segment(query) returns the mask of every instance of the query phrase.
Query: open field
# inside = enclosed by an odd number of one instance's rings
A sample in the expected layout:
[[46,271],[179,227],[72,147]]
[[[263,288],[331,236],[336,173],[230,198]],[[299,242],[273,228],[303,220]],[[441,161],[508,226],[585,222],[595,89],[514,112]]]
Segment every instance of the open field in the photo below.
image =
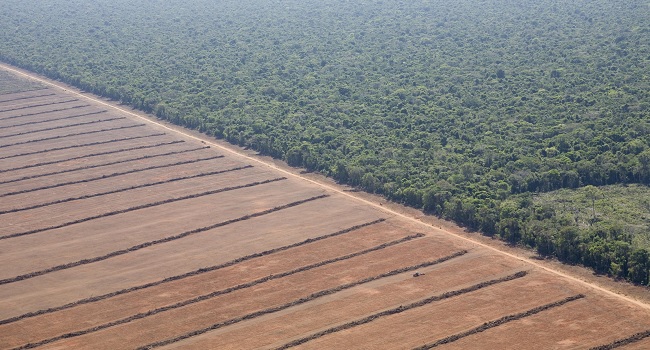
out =
[[[610,344],[640,333],[633,341],[621,343],[621,349],[641,349],[649,346],[650,306],[571,277],[540,264],[426,224],[333,186],[249,157],[111,106],[100,100],[54,86],[37,88],[26,82],[23,88],[0,87],[0,119],[0,267],[0,349],[131,349],[135,348],[230,349],[354,349],[407,349],[439,347],[453,349],[585,349]],[[15,80],[3,78],[0,84],[13,84]]]

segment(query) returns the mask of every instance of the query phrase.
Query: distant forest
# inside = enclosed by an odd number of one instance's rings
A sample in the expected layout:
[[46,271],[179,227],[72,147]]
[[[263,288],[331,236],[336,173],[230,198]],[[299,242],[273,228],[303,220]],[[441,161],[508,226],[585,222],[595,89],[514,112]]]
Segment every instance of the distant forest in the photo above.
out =
[[[650,267],[650,244],[634,235],[649,235],[650,218],[642,230],[631,230],[624,222],[597,215],[596,200],[602,201],[601,186],[636,184],[645,192],[650,182],[650,3],[645,0],[452,0],[283,0],[141,0],[4,0],[0,14],[0,59],[130,105],[164,119],[287,161],[291,165],[326,174],[333,179],[457,222],[473,230],[536,249],[541,255],[589,266],[600,272],[647,286]],[[578,217],[557,202],[538,199],[539,195],[562,189],[579,189],[594,214]]]

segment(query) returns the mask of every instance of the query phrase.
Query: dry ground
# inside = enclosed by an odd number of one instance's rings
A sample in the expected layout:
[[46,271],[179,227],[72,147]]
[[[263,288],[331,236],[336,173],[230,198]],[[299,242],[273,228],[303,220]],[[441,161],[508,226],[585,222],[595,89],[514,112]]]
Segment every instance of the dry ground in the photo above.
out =
[[[45,88],[32,84],[1,88],[0,101],[0,267],[0,348],[97,349],[165,348],[218,349],[288,348],[331,349],[414,349],[422,346],[463,349],[589,349],[650,330],[650,310],[645,289],[599,282],[584,271],[526,258],[528,253],[464,234],[450,225],[380,200],[370,195],[354,193],[312,174],[301,174],[283,164],[228,147],[191,132],[165,125],[93,97],[43,81]],[[621,346],[625,349],[644,349],[650,344],[647,337]],[[0,84],[15,84],[16,79],[0,79]]]

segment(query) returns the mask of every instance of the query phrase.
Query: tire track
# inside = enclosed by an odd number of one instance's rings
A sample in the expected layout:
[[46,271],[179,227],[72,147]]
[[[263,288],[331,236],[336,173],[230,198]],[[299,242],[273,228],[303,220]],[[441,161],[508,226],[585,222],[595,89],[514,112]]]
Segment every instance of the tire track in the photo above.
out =
[[519,313],[505,316],[499,319],[487,322],[482,325],[467,331],[450,336],[439,340],[433,343],[424,345],[420,347],[414,348],[414,350],[427,350],[442,345],[451,343],[468,336],[488,330],[510,322],[522,319],[526,317],[534,315],[552,308],[559,307],[572,301],[581,299],[586,297],[582,294],[571,296],[558,301],[547,304]]
[[84,135],[99,133],[103,132],[119,130],[132,128],[145,126],[148,124],[136,124],[127,126],[111,128],[92,131],[56,136],[46,138],[31,140],[9,144],[4,145],[0,145],[0,148],[4,148],[9,147],[26,144],[45,141],[70,137]]
[[156,137],[166,135],[166,133],[158,133],[147,135],[130,137],[105,141],[101,141],[83,144],[74,145],[43,150],[23,153],[14,155],[0,157],[0,160],[24,156],[39,154],[47,153],[55,151],[71,149],[98,145],[102,145],[110,143],[120,142],[152,137]]
[[285,176],[268,180],[237,186],[228,187],[184,196],[155,202],[136,206],[88,217],[71,221],[61,224],[44,228],[37,229],[24,232],[0,236],[0,240],[18,237],[47,231],[65,227],[97,219],[121,214],[142,209],[153,207],[170,203],[185,200],[192,199],[223,192],[243,188],[284,180],[286,180]]
[[26,169],[36,167],[62,163],[74,160],[106,155],[126,152],[135,150],[139,150],[164,146],[177,144],[186,142],[182,140],[176,140],[174,141],[165,142],[149,145],[145,145],[128,148],[118,149],[118,150],[102,152],[68,158],[55,161],[44,162],[17,167],[8,169],[0,170],[0,173]]
[[617,348],[638,342],[650,336],[650,330],[645,330],[647,331],[637,333],[629,337],[622,339],[617,340],[609,344],[599,346],[590,348],[590,350],[609,350]]
[[209,146],[205,146],[196,148],[184,150],[168,152],[166,153],[149,155],[117,161],[93,165],[89,165],[75,168],[62,170],[48,173],[38,174],[26,176],[19,178],[3,181],[0,182],[0,184],[4,184],[17,182],[31,179],[66,173],[97,168],[119,164],[127,163],[141,160],[174,155],[198,151],[203,150],[210,148]]
[[277,274],[270,275],[256,280],[206,294],[190,299],[130,316],[125,318],[82,330],[64,334],[35,343],[26,344],[15,349],[28,349],[54,342],[60,340],[81,336],[119,325],[125,324],[161,313],[194,304],[237,291],[253,287],[257,285],[303,272],[309,271],[320,267],[347,260],[364,255],[419,238],[424,237],[424,234],[415,234],[375,246],[364,250],[312,264],[303,266],[295,269]]
[[0,110],[0,113],[25,109],[32,108],[47,106],[51,105],[67,103],[71,102],[80,101],[77,99],[69,99],[71,100],[67,100],[55,102],[33,105],[20,107],[11,108],[3,110]]
[[34,98],[46,97],[51,96],[57,95],[54,93],[51,93],[47,94],[41,95],[22,97],[5,100],[0,101],[0,103],[13,102],[13,101],[24,100]]
[[29,318],[60,311],[82,305],[100,301],[121,295],[180,280],[205,273],[236,265],[250,260],[270,255],[323,240],[343,235],[357,230],[366,227],[386,221],[387,220],[382,218],[372,221],[357,225],[332,233],[310,238],[300,242],[248,255],[220,264],[198,269],[190,272],[170,277],[157,281],[101,295],[83,299],[57,307],[35,311],[11,318],[0,320],[0,325],[8,324]]
[[326,335],[349,329],[354,327],[372,322],[382,317],[388,316],[401,313],[405,311],[420,307],[439,301],[468,293],[497,284],[521,278],[527,275],[527,272],[522,271],[514,274],[497,279],[487,281],[465,288],[448,292],[421,300],[402,306],[382,311],[360,319],[327,329],[293,341],[276,348],[276,350],[282,350],[294,347],[319,338]]
[[77,118],[83,116],[98,114],[104,113],[108,111],[105,110],[101,110],[103,111],[84,113],[84,114],[68,116],[50,119],[31,122],[27,122],[19,124],[15,124],[6,126],[0,126],[0,129],[5,129],[22,126],[39,124],[44,123],[55,121],[70,119]]
[[172,338],[148,344],[137,349],[142,350],[151,349],[167,345],[221,328],[241,322],[284,310],[294,306],[300,305],[350,288],[377,280],[439,264],[463,255],[468,252],[464,250],[436,260],[422,263],[417,265],[408,266],[385,273],[342,285],[329,289],[319,291],[307,296],[282,305],[262,310],[215,324],[205,328],[186,333],[182,335]]
[[195,229],[178,234],[151,241],[145,242],[122,250],[114,251],[104,255],[85,259],[52,267],[45,269],[13,277],[0,280],[0,285],[12,283],[33,278],[47,274],[105,260],[133,252],[156,245],[166,243],[224,226],[262,216],[300,205],[309,202],[328,197],[330,196],[323,194],[283,205],[237,218],[228,220],[204,227]]
[[[20,115],[5,117],[0,118],[0,121],[18,118],[38,115],[52,113],[61,111],[65,111],[80,108],[89,107],[92,105],[87,104],[86,105],[82,105],[63,108],[39,112],[29,113]],[[104,110],[100,112],[107,112],[107,110]]]
[[151,170],[196,163],[209,160],[224,158],[223,154],[209,157],[195,159],[167,164],[152,166],[109,174],[99,176],[87,179],[67,182],[51,185],[17,191],[1,194],[0,197],[5,197],[15,195],[60,187],[70,185],[83,183],[87,183],[95,181],[119,176]]
[[79,126],[94,124],[127,119],[126,117],[112,117],[114,118],[96,120],[92,121],[83,122],[60,126],[53,127],[22,132],[13,134],[5,135],[1,135],[0,138],[5,138],[26,135],[46,131],[48,131],[69,128]]
[[[112,194],[143,188],[164,184],[190,179],[220,174],[254,167],[250,165],[238,167],[229,169],[179,177],[161,181],[139,185],[132,186],[98,193],[85,195],[76,197],[72,197],[53,201],[30,206],[1,211],[0,210],[0,215],[17,212],[35,209],[48,206],[65,203],[73,201],[87,199]],[[0,240],[8,238],[8,236],[0,236]]]

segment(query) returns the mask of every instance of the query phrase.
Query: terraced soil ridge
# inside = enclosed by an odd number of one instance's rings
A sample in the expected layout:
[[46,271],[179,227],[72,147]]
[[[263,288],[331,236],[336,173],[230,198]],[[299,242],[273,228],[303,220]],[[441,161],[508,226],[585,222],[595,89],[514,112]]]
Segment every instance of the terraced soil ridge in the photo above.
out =
[[18,142],[10,144],[0,145],[0,148],[4,148],[33,143],[65,138],[100,133],[113,131],[127,129],[146,126],[148,124],[136,124],[127,126],[117,127],[85,132],[75,133],[44,138]]
[[190,299],[127,317],[122,319],[107,323],[83,330],[68,333],[39,342],[27,344],[15,349],[28,349],[54,342],[60,340],[81,336],[98,331],[155,315],[164,312],[197,303],[226,294],[251,287],[288,276],[307,271],[338,262],[347,260],[387,248],[399,244],[426,236],[423,234],[414,234],[357,252],[315,263],[277,274],[273,274],[256,280],[206,294]]
[[8,172],[49,165],[58,164],[75,160],[90,158],[94,157],[120,153],[131,151],[138,150],[153,148],[183,143],[186,141],[180,140],[175,140],[173,141],[165,142],[149,145],[145,145],[128,148],[126,148],[110,151],[95,153],[67,158],[54,161],[43,162],[39,163],[32,164],[1,170],[0,169],[0,173]]
[[317,292],[310,295],[279,306],[269,308],[235,318],[222,322],[214,324],[208,327],[190,332],[176,337],[161,341],[148,344],[137,349],[142,350],[151,349],[171,344],[186,339],[193,337],[227,326],[280,311],[318,299],[348,289],[377,280],[439,264],[466,254],[469,251],[463,250],[433,261],[426,262],[416,265],[409,266],[398,269],[392,271],[353,282]]
[[28,189],[2,194],[0,194],[0,197],[4,197],[26,193],[55,188],[65,186],[83,183],[87,183],[100,180],[124,175],[152,170],[165,168],[195,163],[217,159],[224,158],[223,154],[222,155],[213,156],[189,160],[141,168],[129,170],[129,171],[118,172],[81,180],[65,182],[51,185]]
[[188,195],[180,197],[168,199],[136,206],[124,209],[118,210],[83,218],[52,226],[49,227],[36,229],[24,232],[0,236],[0,240],[3,239],[18,237],[56,229],[101,218],[117,215],[138,210],[157,206],[179,201],[186,200],[219,193],[238,189],[256,186],[278,181],[286,180],[285,176],[272,179],[236,186],[234,186],[207,191],[201,193]]
[[341,236],[354,231],[386,221],[386,219],[382,218],[376,220],[357,225],[335,232],[307,239],[296,243],[240,257],[221,264],[211,266],[202,268],[186,273],[166,278],[158,281],[124,289],[98,296],[83,299],[57,307],[45,309],[2,320],[0,320],[0,325],[8,324],[28,318],[60,311],[82,305],[96,302],[137,291],[199,275],[232,266],[251,260],[306,245],[331,238]]
[[479,283],[469,287],[453,291],[447,292],[402,306],[379,312],[357,320],[324,330],[293,341],[276,348],[276,350],[281,350],[291,348],[319,338],[323,336],[372,322],[380,318],[404,312],[405,311],[420,307],[439,301],[468,293],[494,285],[523,277],[527,275],[527,271],[522,271],[508,276]]
[[487,322],[480,326],[467,331],[450,336],[439,340],[433,343],[419,347],[413,349],[415,350],[427,350],[442,345],[454,342],[461,339],[507,323],[525,318],[553,308],[558,307],[573,301],[585,298],[584,294],[580,294],[571,296],[558,301],[547,304],[519,313],[505,316],[496,320]]
[[121,142],[153,137],[163,136],[167,133],[156,133],[148,135],[137,136],[115,139],[104,141],[100,141],[82,144],[53,148],[37,151],[28,152],[7,156],[0,157],[0,160],[32,155],[39,154],[47,153],[55,151],[65,150],[77,148],[81,148],[91,146],[103,145],[111,143]]
[[[204,146],[191,149],[181,150],[177,151],[173,151],[165,153],[148,155],[116,161],[111,162],[85,166],[52,172],[32,175],[22,177],[5,181],[0,182],[0,184],[4,184],[22,181],[37,178],[85,170],[92,169],[114,165],[127,163],[136,161],[161,157],[180,154],[193,152],[210,148],[209,146]],[[28,192],[32,192],[29,189]]]
[[[0,211],[0,215],[10,213],[35,209],[58,204],[79,200],[87,199],[101,196],[123,192],[143,188],[185,180],[209,176],[241,170],[254,167],[251,165],[247,165],[229,169],[217,171],[201,173],[187,176],[179,177],[161,181],[132,186],[124,188],[76,197],[72,197],[26,207],[18,208],[4,211]],[[0,236],[0,240],[10,238],[9,236]]]
[[309,202],[328,197],[330,196],[324,194],[293,202],[262,211],[251,214],[248,214],[238,218],[228,220],[204,227],[195,229],[178,234],[151,241],[145,242],[125,249],[114,251],[104,255],[85,259],[52,267],[46,269],[25,274],[5,279],[0,280],[0,285],[12,283],[41,276],[47,274],[105,260],[130,253],[156,245],[173,241],[220,227],[239,222],[266,215],[293,207]]

